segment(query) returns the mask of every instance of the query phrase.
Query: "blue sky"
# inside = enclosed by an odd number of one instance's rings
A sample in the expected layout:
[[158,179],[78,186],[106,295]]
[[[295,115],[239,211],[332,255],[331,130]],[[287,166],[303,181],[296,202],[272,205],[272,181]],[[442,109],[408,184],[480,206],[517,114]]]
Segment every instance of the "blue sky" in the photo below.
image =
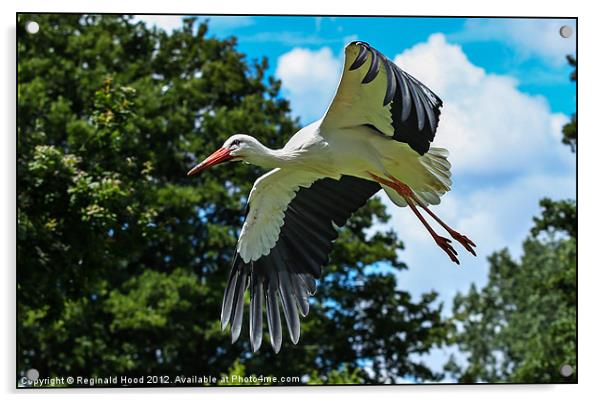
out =
[[[562,39],[553,28],[554,39],[559,43],[551,48],[544,47],[534,34],[547,24],[575,26],[574,20],[531,20],[487,19],[469,20],[462,18],[414,18],[380,17],[207,17],[210,21],[209,33],[219,37],[234,35],[238,38],[240,50],[252,58],[268,57],[270,61],[270,72],[274,74],[278,57],[296,46],[313,50],[328,47],[336,54],[340,53],[343,45],[352,40],[359,39],[368,42],[390,57],[418,43],[426,41],[431,34],[438,32],[443,33],[453,43],[461,44],[464,51],[471,61],[491,73],[510,75],[518,79],[520,89],[528,93],[545,95],[553,110],[569,114],[575,109],[575,88],[566,78],[570,70],[563,57],[566,53],[574,53],[574,38]],[[522,32],[530,37],[516,38]]]
[[[575,52],[575,36],[564,40],[557,34],[561,25],[575,26],[575,20],[492,19],[438,18],[380,17],[322,17],[222,16],[199,16],[200,20],[209,19],[209,35],[219,37],[234,35],[238,38],[239,49],[251,58],[269,57],[271,74],[275,72],[278,57],[297,46],[313,50],[328,47],[337,55],[348,41],[359,39],[368,42],[390,57],[409,47],[427,40],[430,35],[437,32],[443,33],[452,43],[460,44],[463,50],[471,61],[491,73],[509,75],[517,78],[521,90],[531,94],[539,94],[546,97],[553,111],[571,114],[575,109],[576,98],[574,86],[566,78],[570,71],[563,55]],[[139,16],[143,20],[170,30],[180,25],[180,18],[173,16]],[[547,29],[545,41],[535,34],[551,25],[553,29]]]
[[[410,211],[396,207],[382,196],[393,219],[387,226],[393,228],[404,241],[406,248],[399,255],[411,268],[399,275],[399,286],[417,295],[428,290],[438,291],[448,313],[453,296],[468,289],[471,283],[481,286],[486,282],[488,267],[486,256],[507,246],[515,258],[520,256],[522,243],[532,225],[532,217],[539,212],[538,202],[544,195],[554,199],[575,198],[576,176],[575,156],[560,141],[560,130],[576,109],[576,87],[568,78],[571,70],[564,55],[575,53],[575,34],[566,40],[559,35],[560,26],[568,25],[576,31],[575,20],[536,19],[393,18],[368,17],[209,17],[209,34],[219,37],[237,35],[240,50],[251,58],[268,57],[271,73],[283,81],[283,95],[291,100],[292,112],[305,124],[319,118],[328,105],[338,82],[345,43],[358,39],[368,42],[436,92],[445,101],[434,145],[449,148],[454,183],[451,191],[434,210],[453,227],[472,238],[478,245],[476,258],[460,250],[461,268],[451,264]],[[170,30],[180,24],[179,18],[144,16],[144,20]],[[439,350],[424,358],[433,368],[440,368],[450,350]]]

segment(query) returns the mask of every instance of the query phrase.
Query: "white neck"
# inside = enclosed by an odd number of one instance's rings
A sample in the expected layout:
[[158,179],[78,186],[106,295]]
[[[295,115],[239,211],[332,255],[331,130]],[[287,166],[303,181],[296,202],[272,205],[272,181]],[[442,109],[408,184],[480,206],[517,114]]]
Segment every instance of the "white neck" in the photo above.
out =
[[284,167],[293,163],[298,158],[298,152],[282,149],[274,150],[269,148],[258,142],[255,149],[244,158],[244,161],[267,169],[271,169],[280,167]]

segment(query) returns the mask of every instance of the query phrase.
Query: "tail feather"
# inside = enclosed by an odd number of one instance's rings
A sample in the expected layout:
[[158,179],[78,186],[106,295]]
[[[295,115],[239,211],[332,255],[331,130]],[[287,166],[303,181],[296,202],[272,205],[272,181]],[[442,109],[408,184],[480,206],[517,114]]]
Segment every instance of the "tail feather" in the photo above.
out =
[[428,192],[434,192],[438,195],[441,196],[451,189],[452,182],[451,177],[451,164],[447,159],[449,153],[446,149],[440,148],[431,148],[428,152],[419,158],[419,161],[431,177],[428,184],[430,188]]
[[[419,164],[422,171],[422,176],[418,175],[419,179],[420,185],[415,185],[409,184],[418,200],[425,205],[436,205],[440,203],[440,197],[450,190],[452,185],[451,174],[451,164],[447,159],[449,153],[445,148],[432,148],[423,155],[418,157]],[[383,188],[393,203],[401,207],[407,206],[406,200],[394,190],[384,185]]]

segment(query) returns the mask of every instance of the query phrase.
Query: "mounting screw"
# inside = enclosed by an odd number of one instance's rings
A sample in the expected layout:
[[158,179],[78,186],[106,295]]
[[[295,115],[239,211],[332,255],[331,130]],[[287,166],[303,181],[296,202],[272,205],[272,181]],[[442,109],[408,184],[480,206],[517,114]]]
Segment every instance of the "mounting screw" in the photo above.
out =
[[568,377],[572,375],[573,373],[573,369],[571,365],[565,364],[560,369],[560,374],[564,377]]
[[39,25],[37,22],[33,21],[27,21],[25,25],[25,29],[28,33],[32,34],[36,34],[39,30]]
[[559,31],[561,37],[566,38],[568,38],[572,36],[573,31],[572,27],[568,26],[569,25],[565,25],[561,27]]
[[34,381],[38,379],[39,377],[39,372],[37,369],[33,368],[27,370],[26,375],[27,379]]

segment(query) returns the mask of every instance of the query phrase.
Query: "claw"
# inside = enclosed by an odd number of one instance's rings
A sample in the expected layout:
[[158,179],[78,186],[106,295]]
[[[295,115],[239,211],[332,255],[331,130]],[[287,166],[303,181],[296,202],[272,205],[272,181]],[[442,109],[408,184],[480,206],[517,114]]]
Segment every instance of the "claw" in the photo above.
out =
[[476,249],[476,244],[466,236],[454,231],[450,233],[454,239],[460,243],[466,250],[475,256],[476,256],[476,253],[473,248],[474,246]]
[[459,265],[459,261],[457,257],[456,257],[458,254],[456,250],[451,246],[451,240],[441,236],[437,236],[435,239],[437,245],[445,251],[452,261]]

